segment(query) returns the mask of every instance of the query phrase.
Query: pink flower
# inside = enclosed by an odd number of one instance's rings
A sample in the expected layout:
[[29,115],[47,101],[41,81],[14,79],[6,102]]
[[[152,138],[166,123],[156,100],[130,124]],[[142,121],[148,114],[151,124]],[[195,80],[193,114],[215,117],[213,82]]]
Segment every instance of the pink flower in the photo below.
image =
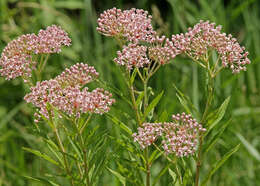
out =
[[84,85],[89,82],[94,80],[98,75],[94,68],[82,63],[78,63],[67,69],[60,75],[53,79],[47,81],[37,82],[36,86],[31,87],[31,92],[24,97],[27,103],[31,103],[38,108],[38,113],[35,114],[36,120],[40,120],[42,114],[45,118],[49,118],[49,114],[47,108],[47,104],[50,104],[59,110],[71,116],[79,117],[83,113],[93,113],[102,114],[109,111],[111,106],[115,100],[111,98],[112,94],[100,88],[98,88],[92,91],[88,91],[87,87],[83,88]]
[[49,27],[45,30],[40,30],[38,35],[33,34],[29,34],[23,35],[12,41],[5,47],[2,53],[0,60],[0,67],[1,65],[0,74],[6,77],[7,80],[13,79],[17,77],[22,77],[25,79],[31,77],[32,71],[36,68],[37,62],[32,59],[34,54],[56,53],[61,51],[61,47],[64,45],[69,46],[71,41],[66,32],[59,27],[55,25]]
[[117,52],[118,57],[113,60],[120,65],[122,65],[126,66],[127,69],[131,69],[134,67],[139,67],[137,68],[143,67],[148,64],[150,63],[146,53],[147,53],[147,47],[136,44],[133,44],[131,43],[127,46],[123,46],[123,48],[122,52],[120,51]]
[[159,138],[162,138],[162,147],[167,155],[173,153],[179,157],[187,156],[191,155],[195,153],[198,142],[198,138],[201,132],[205,132],[207,130],[202,127],[199,123],[188,114],[182,113],[183,114],[172,115],[173,122],[156,123],[145,123],[140,127],[138,129],[138,133],[133,133],[134,141],[138,142],[143,149],[152,144]]
[[94,67],[90,66],[87,64],[82,63],[78,63],[68,68],[55,78],[62,86],[62,87],[71,86],[73,87],[78,86],[82,86],[92,81],[98,77],[99,75],[97,71],[96,71]]
[[110,9],[103,12],[98,19],[98,24],[97,31],[98,31],[102,34],[108,36],[116,37],[120,39],[125,39],[131,42],[136,43],[140,41],[145,41],[149,42],[153,37],[155,34],[155,32],[152,27],[151,20],[152,16],[148,15],[148,12],[141,9],[137,9],[133,8],[129,10],[125,10],[123,11],[119,9],[113,8],[114,9]]
[[230,34],[226,36],[226,33],[221,33],[221,26],[215,27],[215,23],[209,23],[209,21],[203,22],[205,21],[200,21],[200,23],[196,24],[193,28],[189,28],[187,33],[174,35],[172,37],[172,41],[177,49],[191,57],[197,60],[205,61],[210,50],[215,50],[218,54],[222,62],[223,67],[230,67],[233,73],[237,73],[242,70],[246,70],[245,65],[250,63],[250,61],[247,57],[249,52],[245,52],[245,48],[240,46],[236,39]]
[[59,53],[61,50],[61,48],[63,45],[68,46],[71,44],[71,40],[68,36],[68,34],[59,26],[53,25],[47,27],[46,30],[40,30],[38,34],[38,46],[36,50],[35,51],[36,54],[43,53]]
[[198,137],[200,133],[205,131],[207,130],[200,125],[196,120],[192,118],[190,114],[189,115],[184,113],[180,114],[177,114],[172,116],[173,122],[165,123],[164,122],[163,138],[162,145],[163,143],[163,148],[167,154],[172,153],[176,154],[175,155],[180,157],[187,156],[191,155],[195,153],[198,142]]
[[1,75],[6,77],[7,80],[13,79],[20,76],[26,76],[31,77],[32,68],[33,70],[36,66],[36,62],[32,60],[32,55],[31,55],[38,45],[38,37],[34,34],[27,34],[21,36],[15,40],[11,41],[4,49],[1,56],[0,61],[0,65],[2,68],[0,69],[0,73]]
[[156,139],[162,135],[163,128],[161,123],[143,123],[142,127],[139,127],[138,129],[138,133],[134,133],[133,135],[135,143],[137,141],[143,149],[146,147],[151,145]]
[[173,44],[173,42],[169,41],[169,39],[164,36],[161,37],[157,36],[151,40],[151,46],[148,47],[148,55],[150,59],[157,62],[162,65],[165,64],[169,63],[169,61],[175,58],[180,52]]

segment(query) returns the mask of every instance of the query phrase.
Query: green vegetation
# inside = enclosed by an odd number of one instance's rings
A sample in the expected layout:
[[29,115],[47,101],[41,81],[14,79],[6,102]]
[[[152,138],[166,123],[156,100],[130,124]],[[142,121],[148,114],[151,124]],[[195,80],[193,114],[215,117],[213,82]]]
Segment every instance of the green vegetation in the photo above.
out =
[[[38,1],[14,0],[0,0],[0,52],[5,47],[7,43],[22,34],[35,32],[52,24],[57,24],[67,31],[72,39],[72,46],[64,48],[61,53],[52,55],[49,60],[44,75],[45,79],[49,79],[60,73],[65,68],[77,62],[85,62],[94,66],[100,74],[102,80],[127,96],[127,86],[123,80],[116,65],[113,61],[118,47],[113,39],[100,35],[96,30],[96,20],[99,14],[105,10],[114,7],[125,9],[132,7],[141,8],[147,10],[152,14],[155,27],[158,32],[169,35],[187,31],[187,28],[202,20],[209,20],[223,26],[223,31],[233,34],[246,49],[250,52],[249,57],[253,63],[247,66],[247,71],[236,75],[231,74],[229,70],[225,70],[216,78],[216,95],[213,101],[214,105],[221,105],[226,98],[230,96],[229,104],[224,117],[217,126],[216,135],[221,135],[221,139],[215,144],[214,137],[209,140],[209,154],[204,159],[201,175],[211,175],[210,167],[217,167],[221,164],[220,157],[229,156],[225,153],[237,149],[237,144],[241,143],[239,150],[215,172],[208,185],[213,186],[245,186],[251,186],[260,185],[260,133],[260,22],[260,2],[255,0],[231,0],[227,2],[219,0],[212,1],[202,0],[195,1],[189,0],[184,1],[178,0],[156,1],[140,0],[132,2],[125,0],[108,1],[72,0],[42,0]],[[40,184],[37,179],[33,180],[29,177],[48,177],[49,173],[56,173],[53,165],[37,157],[25,148],[37,149],[49,153],[46,146],[40,137],[32,135],[38,131],[31,117],[32,108],[24,103],[23,97],[28,90],[21,84],[21,80],[17,79],[10,81],[6,81],[0,76],[0,185],[8,186],[47,185],[52,178],[47,179],[45,184]],[[196,64],[190,65],[191,59],[176,58],[173,63],[161,68],[151,80],[149,86],[154,87],[153,91],[156,96],[164,89],[164,94],[157,108],[158,117],[169,119],[171,114],[184,111],[176,95],[178,91],[175,86],[191,98],[194,105],[202,110],[205,97],[202,93],[206,83],[203,71]],[[109,168],[105,169],[99,181],[99,185],[122,185],[125,181],[121,174],[130,174],[126,168],[122,166],[124,160],[117,160],[123,152],[120,147],[125,141],[124,134],[116,124],[120,124],[115,118],[103,116],[95,116],[93,123],[99,124],[99,128],[95,130],[95,125],[91,125],[92,129],[111,136],[105,144],[108,150],[107,155]],[[135,117],[134,110],[129,110],[126,102],[114,93],[117,101],[110,112],[114,114],[130,128],[133,129],[131,118]],[[152,175],[155,181],[156,176],[164,171],[165,160],[155,160]],[[158,180],[157,185],[167,185],[172,180],[173,172],[167,172]],[[42,130],[46,130],[46,126],[39,126]],[[124,128],[126,133],[129,128]],[[113,151],[117,154],[109,153]]]

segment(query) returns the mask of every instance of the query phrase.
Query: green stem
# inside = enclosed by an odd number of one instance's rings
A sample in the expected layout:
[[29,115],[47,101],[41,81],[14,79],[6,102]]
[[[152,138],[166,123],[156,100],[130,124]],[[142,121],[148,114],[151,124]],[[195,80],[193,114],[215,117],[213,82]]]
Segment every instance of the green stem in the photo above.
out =
[[[151,169],[150,171],[151,166],[149,162],[149,151],[148,147],[147,147],[144,152],[144,154],[146,162],[146,186],[150,186],[150,181],[151,173],[150,175]],[[144,85],[144,113],[148,106],[148,102],[147,87],[148,79],[150,78],[146,78],[144,82],[143,81]],[[145,118],[142,119],[145,121]]]
[[[208,71],[208,78],[209,78],[207,86],[207,91],[208,93],[206,105],[202,118],[200,122],[203,125],[201,126],[205,126],[206,122],[206,119],[209,113],[210,108],[212,103],[213,97],[214,90],[213,92],[214,84],[214,80],[212,76],[210,71]],[[195,186],[199,186],[199,182],[200,170],[202,163],[202,153],[203,139],[203,135],[200,134],[199,141],[199,147],[197,159],[196,164],[196,173],[195,182]]]
[[[71,174],[71,171],[70,171],[66,155],[66,152],[61,139],[58,132],[56,127],[54,127],[54,132],[60,148],[63,156],[63,158],[65,169],[67,173],[70,177],[71,185],[74,186],[74,183],[73,178]],[[54,124],[53,126],[55,126]]]
[[80,129],[79,134],[81,135],[89,122],[91,118],[92,114],[90,114],[87,119],[86,121]]
[[138,109],[138,105],[137,105],[135,97],[133,83],[132,85],[130,78],[131,80],[130,76],[130,72],[128,70],[128,76],[127,80],[128,80],[127,84],[129,89],[132,103],[132,106],[135,112],[136,118],[139,126],[143,125],[142,124],[140,116]]
[[148,147],[146,148],[144,154],[145,152],[146,167],[146,186],[150,186],[150,176],[151,178],[150,172],[150,168],[151,166],[149,162],[149,151]]
[[84,173],[81,175],[83,175],[82,179],[84,179],[84,177],[87,185],[87,186],[91,186],[89,175],[89,172],[87,158],[87,149],[85,148],[85,144],[86,145],[82,134],[85,128],[89,122],[91,118],[92,115],[90,114],[85,122],[82,126],[79,126],[79,120],[74,119],[73,121],[77,128],[77,135],[79,139],[79,143],[81,151],[82,153],[83,151],[83,159]]
[[83,152],[84,169],[84,171],[85,177],[87,185],[87,186],[91,186],[89,177],[89,173],[87,159],[87,150],[84,148],[85,144],[82,134],[79,134],[80,138],[80,145]]

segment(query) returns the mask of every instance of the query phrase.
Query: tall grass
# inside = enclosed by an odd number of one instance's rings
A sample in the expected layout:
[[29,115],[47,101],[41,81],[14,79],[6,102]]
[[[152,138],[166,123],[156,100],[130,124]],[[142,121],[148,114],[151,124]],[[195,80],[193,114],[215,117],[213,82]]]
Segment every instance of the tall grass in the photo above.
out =
[[[214,176],[209,185],[224,186],[232,185],[243,186],[251,186],[260,185],[260,82],[260,2],[256,0],[235,0],[227,1],[219,0],[211,1],[207,0],[189,1],[174,0],[158,1],[139,0],[133,2],[125,0],[108,1],[70,0],[65,1],[45,0],[34,1],[24,0],[0,0],[0,52],[9,41],[24,33],[31,33],[52,24],[59,24],[69,33],[72,39],[72,46],[64,49],[60,55],[53,55],[49,61],[51,65],[46,67],[45,79],[51,78],[50,74],[59,74],[64,67],[82,61],[94,65],[104,81],[123,92],[126,92],[126,85],[119,75],[117,66],[112,62],[118,48],[113,40],[102,36],[96,32],[96,20],[99,13],[106,9],[114,7],[125,9],[132,7],[145,9],[152,12],[157,29],[169,35],[173,33],[185,32],[189,26],[193,25],[201,19],[213,21],[223,26],[225,32],[233,34],[250,52],[250,57],[252,64],[248,66],[247,72],[234,76],[229,73],[222,73],[217,80],[218,91],[214,103],[219,105],[226,97],[231,96],[230,104],[222,124],[231,118],[229,127],[224,130],[221,141],[214,146],[210,156],[205,158],[202,174],[207,172],[209,167],[229,149],[238,143],[242,144],[240,150],[232,156]],[[25,105],[23,99],[26,89],[16,80],[8,82],[1,77],[0,84],[0,185],[13,185],[17,186],[30,185],[38,185],[38,181],[28,180],[26,176],[33,176],[48,175],[48,171],[56,172],[51,165],[22,150],[22,147],[28,147],[42,149],[46,148],[41,140],[32,135],[34,124],[30,117],[31,108]],[[156,77],[152,79],[151,83],[156,89],[152,90],[157,93],[164,87],[165,95],[158,109],[158,113],[162,113],[166,107],[168,113],[181,112],[173,82],[177,82],[177,86],[191,98],[193,103],[199,107],[205,96],[199,93],[202,88],[199,82],[206,82],[201,69],[195,65],[190,68],[190,60],[176,59],[169,67],[160,69]],[[131,127],[131,119],[134,115],[133,111],[127,109],[125,100],[118,100],[112,111]],[[100,123],[100,130],[107,131],[117,139],[123,136],[110,120],[104,117],[95,117],[96,123]],[[100,181],[100,185],[120,185],[118,179],[111,176],[107,169]],[[122,169],[120,162],[116,163],[117,155],[113,153],[109,167],[113,169]],[[167,173],[157,185],[166,185],[171,178]],[[161,162],[157,161],[153,167],[156,174],[163,168]],[[121,154],[119,145],[115,143],[109,147]]]

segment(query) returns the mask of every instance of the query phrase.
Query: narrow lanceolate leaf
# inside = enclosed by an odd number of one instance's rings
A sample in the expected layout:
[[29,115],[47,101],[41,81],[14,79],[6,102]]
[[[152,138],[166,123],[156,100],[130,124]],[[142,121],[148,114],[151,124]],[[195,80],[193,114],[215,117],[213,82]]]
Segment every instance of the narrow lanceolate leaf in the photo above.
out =
[[29,149],[31,148],[22,147],[22,149],[31,153],[33,153],[33,154],[46,160],[53,164],[58,165],[60,164],[56,161],[52,159],[52,158],[45,154],[37,150]]
[[230,100],[230,95],[229,97],[225,99],[225,100],[219,108],[211,113],[207,119],[206,127],[207,127],[208,132],[218,124],[224,116],[225,113]]
[[250,154],[251,155],[257,160],[260,161],[260,154],[257,149],[246,140],[241,134],[238,133],[236,134],[239,139],[248,151]]
[[218,161],[216,163],[212,170],[210,171],[202,183],[202,186],[206,186],[208,181],[209,181],[213,174],[231,157],[232,153],[233,154],[239,149],[240,145],[239,143],[237,146],[236,146],[228,152]]
[[168,118],[168,113],[165,109],[159,117],[159,122],[166,122]]
[[174,186],[180,186],[181,184],[180,185],[177,177],[177,174],[171,169],[169,168],[168,170],[171,177],[172,177],[173,181],[172,181]]
[[229,120],[224,124],[222,125],[220,129],[210,140],[205,146],[205,150],[206,148],[205,153],[206,153],[215,145],[219,138],[220,138],[227,127],[231,122],[231,120]]
[[51,140],[50,139],[46,139],[45,141],[47,144],[47,146],[52,153],[59,161],[60,165],[62,165],[62,167],[64,167],[64,163],[61,155],[59,152],[59,150],[55,143]]
[[130,80],[130,82],[132,85],[134,81],[137,73],[137,68],[135,68],[132,74]]
[[148,115],[156,106],[159,102],[161,98],[164,93],[164,91],[163,91],[158,95],[153,99],[153,100],[148,106],[144,113],[143,120],[142,120],[143,122]]
[[53,186],[60,186],[58,184],[54,183],[54,182],[49,180],[45,178],[38,177],[24,176],[25,178],[35,181],[43,183],[45,186],[47,184]]
[[119,173],[111,169],[107,168],[110,172],[116,176],[123,185],[124,186],[126,185],[126,178],[124,177]]
[[126,132],[130,135],[132,135],[132,130],[128,127],[121,121],[114,116],[113,116],[108,113],[105,114],[111,119],[113,123],[117,125]]
[[160,152],[160,151],[156,149],[156,151],[155,149],[149,158],[149,161],[148,159],[149,164],[152,164],[153,162],[154,161],[160,157],[163,153],[164,152]]
[[195,114],[196,117],[199,117],[199,115],[198,111],[194,105],[192,103],[190,99],[186,96],[173,84],[174,88],[175,88],[177,93],[176,94],[177,97],[179,101],[184,108],[187,113],[191,114]]
[[152,185],[153,186],[155,186],[160,179],[167,171],[170,165],[169,163],[168,165],[167,165],[163,168],[161,170],[157,176],[156,176]]

